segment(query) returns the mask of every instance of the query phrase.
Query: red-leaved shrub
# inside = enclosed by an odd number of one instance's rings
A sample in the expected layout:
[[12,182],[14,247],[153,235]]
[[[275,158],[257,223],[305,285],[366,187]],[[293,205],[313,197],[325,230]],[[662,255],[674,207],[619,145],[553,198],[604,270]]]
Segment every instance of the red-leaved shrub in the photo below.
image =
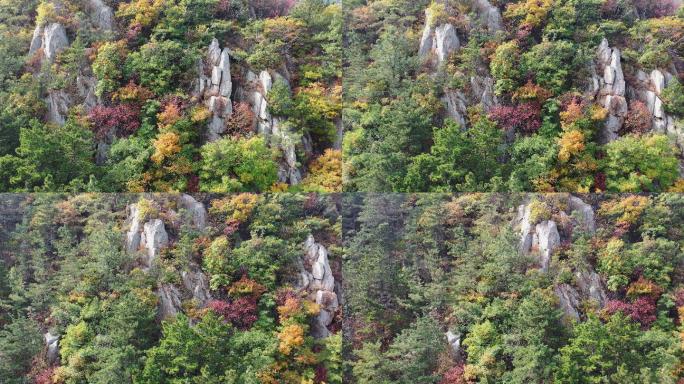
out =
[[506,131],[516,130],[526,134],[531,134],[536,132],[541,126],[541,105],[537,102],[527,102],[512,106],[497,106],[492,108],[489,113],[488,117],[499,125],[500,128]]
[[464,377],[464,365],[461,363],[449,369],[444,375],[442,379],[439,384],[466,384],[467,382]]
[[242,330],[245,330],[250,328],[258,318],[257,311],[257,299],[252,296],[244,296],[233,300],[231,302],[219,300],[213,300],[208,303],[208,308],[224,318],[224,320],[230,323],[234,326]]
[[632,319],[632,320],[641,324],[642,328],[648,328],[656,319],[656,298],[649,296],[642,296],[630,303],[618,300],[610,300],[605,306],[604,311],[606,314],[611,315],[620,312]]
[[627,133],[643,134],[649,132],[652,127],[652,119],[651,114],[646,104],[640,101],[632,101],[628,113],[623,126],[623,130]]
[[93,108],[88,115],[88,119],[91,124],[91,128],[95,134],[96,138],[101,139],[107,136],[110,132],[114,132],[117,136],[126,136],[132,134],[138,130],[140,126],[140,108],[134,104],[126,103],[113,106],[105,106],[99,105]]

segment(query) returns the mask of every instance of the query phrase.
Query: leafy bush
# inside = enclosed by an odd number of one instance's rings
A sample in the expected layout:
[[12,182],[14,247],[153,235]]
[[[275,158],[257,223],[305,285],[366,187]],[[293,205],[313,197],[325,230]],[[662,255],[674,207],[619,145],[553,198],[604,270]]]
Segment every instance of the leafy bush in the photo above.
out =
[[207,144],[201,148],[202,161],[200,173],[200,187],[202,191],[215,192],[265,191],[277,181],[277,167],[272,150],[267,147],[263,138],[255,137],[250,139],[234,138],[226,138]]
[[675,149],[666,135],[652,135],[641,137],[636,137],[630,135],[609,143],[606,147],[605,172],[607,176],[607,186],[610,191],[630,192],[649,191],[654,192],[667,190],[679,177],[679,168]]

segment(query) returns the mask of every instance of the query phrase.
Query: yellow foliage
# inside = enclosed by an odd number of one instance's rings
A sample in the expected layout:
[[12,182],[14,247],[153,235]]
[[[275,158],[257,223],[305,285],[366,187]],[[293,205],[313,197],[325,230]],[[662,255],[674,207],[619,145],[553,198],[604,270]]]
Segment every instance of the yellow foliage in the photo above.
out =
[[180,138],[178,134],[174,132],[166,132],[158,135],[156,139],[153,144],[155,151],[151,158],[152,161],[157,164],[161,164],[164,160],[174,155],[179,153],[181,150],[180,142]]
[[241,193],[236,195],[232,195],[212,202],[209,212],[216,215],[225,215],[226,219],[224,220],[227,222],[234,220],[240,222],[244,222],[248,220],[259,201],[259,195],[252,193]]
[[649,200],[646,196],[630,195],[616,201],[607,201],[602,204],[599,210],[599,214],[610,217],[617,217],[616,224],[622,226],[635,224],[649,205]]
[[323,155],[314,160],[310,165],[309,174],[304,180],[302,184],[306,189],[317,189],[323,192],[340,192],[342,189],[342,154],[340,150],[326,149]]
[[528,0],[517,3],[509,4],[503,15],[507,18],[523,19],[522,24],[534,27],[540,26],[545,20],[553,5],[553,0]]
[[580,154],[585,148],[585,138],[583,133],[577,130],[572,130],[570,131],[564,132],[559,141],[559,148],[560,146],[558,157],[561,162],[568,162],[571,158],[573,156]]
[[285,355],[290,355],[293,349],[300,347],[304,344],[304,329],[302,325],[298,324],[291,324],[285,326],[277,335],[279,342],[279,346],[278,348],[281,353]]
[[191,121],[197,123],[202,122],[208,120],[211,115],[211,111],[207,108],[203,106],[197,106],[192,110],[191,115]]
[[43,26],[51,22],[55,21],[57,14],[54,3],[42,2],[36,7],[36,25]]
[[282,321],[291,317],[295,316],[301,312],[301,301],[294,297],[288,297],[282,305],[277,307],[278,313]]
[[530,210],[530,223],[534,224],[551,219],[552,213],[551,209],[542,201],[538,200],[534,200],[529,204]]
[[168,103],[164,108],[164,110],[157,115],[158,121],[158,125],[161,130],[168,129],[181,119],[181,111],[179,107],[176,103]]
[[134,24],[138,24],[144,27],[149,26],[156,20],[164,8],[165,6],[165,0],[134,0],[129,3],[120,3],[119,8],[116,14],[118,17],[131,18]]

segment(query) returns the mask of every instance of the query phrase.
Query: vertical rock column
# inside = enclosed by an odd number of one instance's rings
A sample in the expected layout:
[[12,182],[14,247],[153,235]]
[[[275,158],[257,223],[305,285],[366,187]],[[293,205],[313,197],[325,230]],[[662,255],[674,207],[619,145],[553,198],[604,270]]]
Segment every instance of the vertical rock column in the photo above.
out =
[[[217,39],[213,39],[208,49],[206,59],[198,61],[199,83],[199,93],[204,100],[205,104],[212,114],[208,125],[207,140],[212,141],[219,139],[221,134],[225,132],[226,126],[225,120],[232,115],[232,104],[230,99],[232,92],[232,84],[230,68],[230,52],[228,48],[221,49]],[[210,69],[210,78],[205,73],[205,65]]]
[[623,125],[628,112],[628,105],[625,96],[626,85],[621,65],[621,53],[619,49],[610,47],[608,41],[604,38],[598,48],[597,55],[599,73],[603,73],[603,76],[594,75],[594,84],[598,84],[598,101],[607,109],[609,114],[604,128],[599,135],[599,141],[602,143],[608,143],[618,138],[618,132]]
[[317,338],[323,338],[328,337],[331,333],[328,328],[332,322],[339,305],[337,294],[335,292],[335,281],[329,263],[327,249],[321,244],[317,243],[312,235],[309,236],[304,244],[304,250],[305,254],[300,267],[300,276],[297,288],[301,291],[306,292],[311,300],[315,301],[320,307],[320,311],[314,322],[312,329],[313,336]]

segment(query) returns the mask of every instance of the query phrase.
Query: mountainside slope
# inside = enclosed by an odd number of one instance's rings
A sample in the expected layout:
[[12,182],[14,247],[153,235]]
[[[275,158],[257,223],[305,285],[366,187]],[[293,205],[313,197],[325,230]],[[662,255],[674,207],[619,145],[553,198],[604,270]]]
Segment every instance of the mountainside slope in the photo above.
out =
[[684,14],[680,1],[602,0],[520,0],[516,1],[444,0],[410,2],[398,1],[349,1],[346,10],[348,55],[345,71],[345,189],[352,191],[512,191],[627,192],[680,190],[684,139],[680,118],[684,113],[680,75],[684,69],[682,37],[684,33]]

